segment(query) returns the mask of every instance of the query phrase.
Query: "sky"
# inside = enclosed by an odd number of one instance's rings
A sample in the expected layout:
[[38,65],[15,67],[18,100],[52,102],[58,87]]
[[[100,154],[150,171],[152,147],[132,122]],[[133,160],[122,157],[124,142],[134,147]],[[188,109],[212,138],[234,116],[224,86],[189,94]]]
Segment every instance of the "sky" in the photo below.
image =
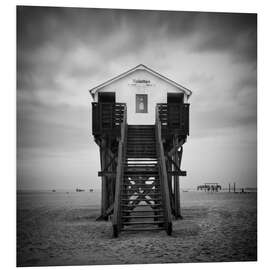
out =
[[168,11],[119,10],[100,9],[28,7],[18,6],[17,11],[17,189],[48,189],[101,188],[101,179],[96,175],[100,169],[98,146],[94,142],[91,130],[91,99],[88,90],[101,83],[142,63],[193,91],[190,100],[190,134],[184,147],[182,169],[187,171],[187,176],[180,179],[180,187],[185,188],[193,188],[206,182],[219,182],[224,188],[230,183],[236,182],[237,187],[257,187],[257,14],[215,13]]

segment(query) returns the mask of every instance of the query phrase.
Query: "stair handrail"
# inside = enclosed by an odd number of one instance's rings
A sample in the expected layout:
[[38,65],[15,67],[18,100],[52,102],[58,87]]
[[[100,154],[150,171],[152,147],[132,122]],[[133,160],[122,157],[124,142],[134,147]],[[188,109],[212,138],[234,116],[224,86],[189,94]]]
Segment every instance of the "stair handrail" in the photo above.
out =
[[115,190],[114,207],[112,220],[113,228],[113,233],[114,237],[117,237],[121,228],[122,224],[121,223],[121,213],[120,209],[121,203],[121,187],[123,180],[123,162],[125,158],[126,149],[126,145],[127,123],[127,113],[126,104],[124,107],[123,123],[122,121],[121,126],[121,135],[120,140],[118,146],[118,151],[117,166],[116,175]]
[[167,232],[170,236],[172,232],[172,224],[171,209],[169,191],[168,181],[166,164],[165,159],[163,144],[162,140],[161,121],[160,121],[158,105],[156,107],[156,124],[155,122],[156,130],[157,151],[159,155],[159,164],[160,180],[162,188],[161,188],[163,195],[163,200],[165,207],[166,227]]

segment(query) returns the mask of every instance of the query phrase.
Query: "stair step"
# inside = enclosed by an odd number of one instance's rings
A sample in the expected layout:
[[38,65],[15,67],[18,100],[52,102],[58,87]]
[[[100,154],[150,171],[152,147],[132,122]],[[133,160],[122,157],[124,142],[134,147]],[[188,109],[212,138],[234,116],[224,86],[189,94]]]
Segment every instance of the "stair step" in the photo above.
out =
[[138,129],[139,128],[155,128],[155,125],[128,125],[128,128],[132,128],[130,129],[134,128]]
[[132,153],[132,154],[127,153],[127,157],[130,158],[128,157],[140,158],[144,157],[145,158],[156,158],[157,155],[155,154],[156,155],[142,154],[136,154]]
[[160,180],[158,179],[137,179],[129,179],[125,178],[123,182],[123,185],[127,186],[142,187],[149,187],[160,186]]
[[[155,188],[151,187],[153,188],[143,188],[143,191],[149,191],[147,190],[152,191],[156,191],[154,190],[158,191],[161,189],[159,188]],[[130,188],[126,190],[123,190],[124,193],[127,193],[131,191],[136,191],[137,193],[138,189],[136,188],[137,189]]]
[[[129,172],[127,173],[124,173],[124,180],[132,181],[136,182],[137,181],[160,181],[158,177],[158,175],[151,176],[140,173],[141,174],[137,175],[132,174],[132,176]],[[138,178],[141,177],[151,177],[154,179],[145,178],[147,179],[143,178]],[[129,179],[130,177],[134,177],[133,178]],[[128,174],[130,175],[128,176],[127,174]],[[135,177],[136,176],[136,179]],[[154,177],[156,178],[153,178]]]
[[[151,186],[152,187],[154,186],[151,184],[147,185],[149,184],[140,184],[142,185],[138,184],[130,184],[124,183],[123,186],[127,186],[138,187],[136,188],[140,187],[142,188],[149,187]],[[155,184],[155,186],[160,186],[160,184]]]
[[155,154],[156,150],[154,147],[152,147],[154,148],[146,146],[145,147],[141,147],[134,145],[131,146],[127,146],[127,151],[142,152],[151,152],[149,153],[154,152]]
[[124,225],[135,225],[150,224],[164,224],[164,221],[142,221],[138,222],[140,221],[136,222],[138,221],[130,222],[130,221],[128,222],[123,222]]
[[145,146],[129,145],[127,147],[127,151],[142,152],[156,152],[156,148],[155,147]]
[[136,163],[130,163],[128,164],[122,164],[124,168],[125,169],[129,169],[146,170],[151,170],[157,172],[159,171],[159,166],[158,168],[157,164],[152,164],[148,165]]
[[[141,180],[135,181],[137,180],[124,179],[123,184],[123,185],[127,186],[140,187],[147,187],[160,186],[160,180],[156,179],[158,180]],[[144,181],[143,182],[143,183],[140,182]]]
[[121,206],[132,207],[130,206],[134,207],[132,206],[141,207],[153,207],[154,205],[154,207],[158,206],[162,206],[162,204],[152,204],[148,205],[150,204],[141,205],[137,205],[125,204],[121,204]]
[[137,144],[132,144],[128,143],[127,148],[127,150],[130,149],[134,151],[136,150],[139,151],[156,151],[156,147],[154,146],[149,145],[149,143],[145,143],[145,145],[142,145],[141,142]]
[[151,137],[155,138],[155,133],[151,131],[128,131],[128,132],[127,136],[131,138],[136,137],[142,136],[143,137]]
[[154,172],[156,171],[147,171],[135,172],[127,171],[129,172],[124,172],[124,176],[140,176],[144,175],[151,176],[156,176],[158,175],[158,171]]
[[140,158],[157,158],[157,154],[155,153],[138,152],[136,152],[130,151],[132,152],[127,151],[126,155],[128,159],[129,157]]
[[155,141],[156,141],[156,139],[155,134],[145,132],[141,133],[132,132],[128,133],[127,138],[128,139],[146,139],[150,138]]
[[128,159],[127,160],[127,161],[136,162],[156,162],[157,161],[156,157],[155,159],[150,158],[152,159],[148,158],[130,158]]
[[155,136],[142,134],[136,135],[133,134],[127,137],[127,139],[128,143],[129,142],[142,140],[140,141],[147,141],[151,140],[151,144],[155,145],[154,144],[156,143],[156,139]]
[[147,172],[151,172],[158,173],[158,168],[154,167],[146,167],[144,168],[136,166],[124,166],[124,170],[127,172],[131,172],[129,171],[134,172],[132,171],[137,172],[142,172],[146,171]]
[[[122,193],[121,198],[125,199],[129,198],[133,196],[137,196],[138,197],[137,195],[123,195]],[[162,199],[161,195],[159,195],[157,196],[151,197],[152,200],[152,198],[155,199],[159,198],[161,201]],[[147,195],[138,195],[141,196],[149,196]],[[147,197],[146,199],[148,199]]]
[[156,132],[150,131],[128,131],[127,133],[127,137],[128,137],[132,138],[138,136],[136,137],[143,136],[147,137],[147,136],[151,137],[156,138],[155,133]]
[[138,216],[134,215],[136,216],[130,215],[126,216],[122,216],[122,218],[139,218],[137,219],[144,218],[161,218],[165,216],[163,215],[154,215],[142,216],[136,215]]
[[[122,191],[127,194],[134,194],[134,192],[137,192],[137,195],[135,196],[142,195],[147,195],[148,193],[153,195],[158,194],[160,194],[161,189],[160,188],[160,184],[156,185],[158,184],[150,183],[152,184],[144,184],[144,186],[142,186],[140,185],[141,188],[143,188],[143,190],[138,190],[138,185],[136,184],[125,184],[125,186],[131,186],[131,188],[123,190]],[[133,191],[132,187],[135,185],[136,188]]]
[[[132,180],[133,179],[143,180],[148,180],[150,178],[155,179],[159,179],[159,173],[158,171],[150,170],[143,170],[125,170],[124,173],[123,177],[126,179]],[[132,179],[128,179],[131,178],[133,178]]]
[[[159,167],[158,163],[158,159],[156,158],[151,158],[151,160],[138,160],[140,161],[134,160],[130,160],[130,157],[127,161],[122,163],[125,167],[146,167],[158,169]],[[145,157],[142,158],[148,159],[150,157],[145,158]],[[133,157],[137,159],[139,158],[135,157]],[[150,163],[145,163],[148,162]]]
[[126,231],[158,231],[163,230],[165,229],[160,227],[146,228],[142,228],[136,227],[138,228],[124,228],[121,230]]
[[[148,178],[153,178],[152,180],[155,179],[159,179],[159,176],[158,172],[152,171],[125,171],[123,176],[125,180],[126,179],[131,180],[135,179],[136,180],[143,180],[152,181]],[[134,178],[132,179],[130,179],[128,179],[132,177]],[[144,178],[147,177],[147,179]]]
[[128,137],[132,138],[137,137],[151,137],[156,138],[155,133],[151,131],[128,131],[127,136]]
[[[160,181],[158,174],[149,173],[143,172],[145,173],[133,173],[133,174],[129,172],[125,173],[124,174],[124,180],[133,181],[135,182],[140,181]],[[150,177],[154,179],[149,179]],[[142,178],[139,178],[140,177]],[[148,178],[145,178],[146,177]]]
[[141,138],[131,138],[133,139],[128,139],[127,142],[127,146],[136,147],[142,147],[140,148],[149,147],[157,149],[156,148],[156,143],[153,138],[146,138],[148,139],[144,138],[145,139]]
[[152,151],[136,150],[138,151],[132,150],[127,150],[127,156],[131,156],[136,154],[138,156],[132,156],[134,157],[143,158],[141,157],[149,158],[154,157],[158,158],[156,156],[156,151]]
[[151,149],[148,147],[149,148],[144,147],[146,148],[139,147],[133,146],[135,147],[129,147],[128,145],[127,150],[127,152],[132,152],[139,153],[143,152],[144,153],[148,153],[153,154],[151,153],[156,153],[156,150],[154,149],[155,148]]
[[154,202],[159,201],[163,200],[161,199],[121,199],[121,201],[130,202],[139,202],[137,201],[144,202],[149,202],[156,201]]
[[[133,191],[130,189],[126,190],[122,190],[122,195],[120,196],[126,196],[124,197],[130,196],[128,197],[133,196],[145,196],[143,195],[147,196],[147,194],[142,193],[138,193],[138,189],[135,190],[137,191]],[[145,191],[145,189],[142,191],[147,192],[148,190]],[[153,190],[152,188],[151,190]],[[161,196],[160,194],[159,196]],[[131,191],[133,192],[130,192]],[[134,194],[135,193],[137,194]]]
[[163,212],[165,211],[162,209],[152,209],[150,210],[122,210],[122,212],[129,213],[151,213],[156,212],[154,213]]
[[129,160],[125,162],[124,161],[123,165],[128,166],[150,166],[157,167],[158,165],[157,161],[149,161],[141,160],[143,161],[134,160],[130,161],[132,160]]
[[142,134],[151,134],[155,135],[155,130],[153,129],[129,129],[127,130],[128,134],[133,134],[137,133]]
[[143,131],[151,132],[155,132],[155,127],[151,127],[147,128],[143,127],[137,127],[139,128],[135,127],[137,128],[132,127],[128,127],[128,131],[134,131],[138,132]]
[[132,146],[145,147],[147,146],[152,148],[156,148],[156,143],[153,138],[128,138],[127,141],[127,146]]
[[156,139],[155,136],[149,135],[137,135],[131,134],[133,135],[127,136],[127,140],[128,142],[137,141],[151,141],[152,144],[155,144],[156,143]]
[[140,140],[137,141],[139,142],[129,142],[128,140],[127,147],[128,148],[132,148],[143,149],[147,149],[156,150],[156,145],[149,142],[143,142]]
[[145,166],[138,164],[139,165],[129,164],[128,165],[124,165],[124,169],[130,169],[145,170],[151,170],[156,172],[158,171],[158,167],[154,165],[148,165],[150,166],[144,165]]
[[151,153],[149,154],[153,153],[156,153],[156,149],[155,148],[145,147],[138,147],[134,145],[135,146],[127,146],[127,152],[136,152]]
[[146,147],[156,148],[156,143],[153,138],[128,138],[127,141],[127,146],[134,146],[143,148]]
[[145,160],[131,159],[127,159],[129,160],[125,160],[122,164],[122,165],[131,166],[149,166],[158,167],[158,159]]
[[144,167],[134,166],[124,166],[124,170],[127,171],[135,170],[138,171],[158,172],[158,171],[157,167],[146,167],[142,168]]
[[129,160],[128,160],[124,163],[122,164],[125,166],[152,166],[158,168],[158,160],[151,160],[148,162],[152,161],[150,162],[154,162],[152,163],[143,163],[148,161],[143,160],[141,161]]
[[140,193],[138,194],[133,194],[135,195],[131,194],[132,195],[125,194],[121,194],[121,196],[126,196],[124,197],[131,196],[161,196],[161,193]]
[[156,151],[154,150],[136,149],[137,148],[133,149],[128,148],[127,150],[127,154],[139,154],[148,155],[152,155],[156,154]]

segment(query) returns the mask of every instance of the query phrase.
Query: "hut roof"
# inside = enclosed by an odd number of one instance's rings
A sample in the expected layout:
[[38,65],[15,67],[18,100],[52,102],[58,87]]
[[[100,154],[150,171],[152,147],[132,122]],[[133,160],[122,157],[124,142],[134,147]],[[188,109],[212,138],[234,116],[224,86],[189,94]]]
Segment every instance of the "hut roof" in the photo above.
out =
[[139,64],[133,68],[111,79],[89,90],[90,93],[92,97],[96,94],[95,93],[104,87],[136,71],[137,70],[144,70],[159,78],[176,87],[180,90],[184,92],[189,97],[191,96],[192,92],[192,91],[183,86],[168,78],[153,70],[146,66],[142,64]]

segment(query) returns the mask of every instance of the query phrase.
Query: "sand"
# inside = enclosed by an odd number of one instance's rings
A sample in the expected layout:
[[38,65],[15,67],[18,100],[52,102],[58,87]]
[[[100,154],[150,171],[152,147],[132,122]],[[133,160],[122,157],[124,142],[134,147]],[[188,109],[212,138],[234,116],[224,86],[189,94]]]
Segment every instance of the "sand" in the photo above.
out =
[[244,194],[222,193],[215,194],[200,192],[189,192],[181,193],[182,210],[183,220],[173,221],[173,235],[168,237],[165,231],[145,232],[123,232],[118,239],[112,238],[111,222],[95,221],[99,213],[99,194],[89,193],[47,193],[42,194],[18,194],[17,213],[17,266],[74,265],[123,264],[199,262],[242,261],[252,261],[257,260],[257,193]]

